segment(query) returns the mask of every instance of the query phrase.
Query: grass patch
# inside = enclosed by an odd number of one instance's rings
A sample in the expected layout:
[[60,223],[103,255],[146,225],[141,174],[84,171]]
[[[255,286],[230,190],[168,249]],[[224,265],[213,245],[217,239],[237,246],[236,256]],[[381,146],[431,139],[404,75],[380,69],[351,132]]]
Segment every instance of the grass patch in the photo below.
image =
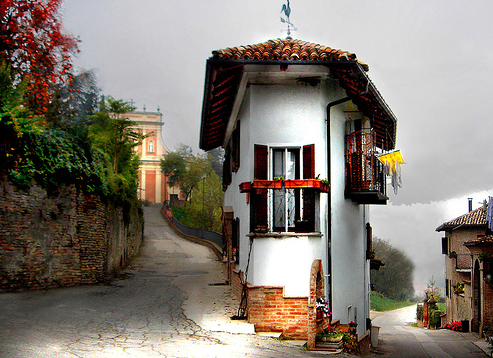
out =
[[371,293],[371,309],[377,311],[388,311],[409,306],[415,303],[408,301],[398,301],[388,298],[381,294],[373,291]]
[[187,215],[184,209],[178,206],[172,206],[171,209],[174,218],[184,225],[189,225],[190,223]]
[[436,304],[438,308],[438,310],[439,310],[443,313],[441,314],[446,313],[446,303],[442,302],[440,302]]

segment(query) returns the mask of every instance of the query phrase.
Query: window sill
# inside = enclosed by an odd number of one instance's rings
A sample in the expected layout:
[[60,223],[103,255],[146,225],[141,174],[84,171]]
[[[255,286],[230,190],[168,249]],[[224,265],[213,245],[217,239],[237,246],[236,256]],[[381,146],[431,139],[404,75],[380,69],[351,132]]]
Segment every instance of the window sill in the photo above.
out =
[[293,232],[270,232],[266,233],[251,233],[247,235],[248,237],[255,238],[277,238],[275,239],[290,238],[305,237],[320,238],[323,236],[322,233],[318,232],[309,232],[305,233],[297,232],[299,233]]

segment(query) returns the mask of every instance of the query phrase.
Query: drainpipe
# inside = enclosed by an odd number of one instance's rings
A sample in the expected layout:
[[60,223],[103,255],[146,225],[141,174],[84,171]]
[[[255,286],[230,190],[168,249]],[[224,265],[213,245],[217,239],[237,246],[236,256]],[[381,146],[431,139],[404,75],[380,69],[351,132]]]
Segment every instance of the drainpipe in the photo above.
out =
[[[330,291],[328,297],[329,295],[329,300],[330,310],[332,313],[332,304],[333,300],[332,293],[332,264],[331,255],[332,223],[331,217],[332,213],[332,192],[331,187],[329,193],[327,216],[328,214],[328,228],[327,232],[328,246],[328,275]],[[331,146],[330,115],[330,111],[332,107],[342,104],[351,100],[352,99],[348,96],[329,103],[326,110],[327,112],[327,179],[332,187],[331,174],[331,151],[330,144]],[[369,91],[369,86],[371,80],[367,79],[365,90],[357,95],[359,96],[366,95]]]
[[[330,311],[333,312],[332,306],[333,302],[332,291],[332,265],[331,254],[332,222],[331,218],[332,212],[331,208],[332,204],[332,189],[330,189],[328,194],[327,225],[327,239],[328,247],[327,270],[329,285],[329,290],[330,290],[328,294]],[[327,105],[327,128],[326,132],[327,142],[327,179],[332,187],[331,174],[331,147],[330,112],[332,107],[339,105],[346,102],[350,100],[350,97],[347,97],[331,102]]]

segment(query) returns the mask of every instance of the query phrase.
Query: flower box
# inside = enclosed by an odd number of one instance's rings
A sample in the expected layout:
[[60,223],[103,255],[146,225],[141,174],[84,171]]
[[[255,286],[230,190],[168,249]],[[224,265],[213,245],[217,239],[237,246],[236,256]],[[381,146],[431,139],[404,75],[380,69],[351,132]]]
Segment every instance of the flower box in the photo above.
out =
[[329,184],[321,180],[317,179],[290,179],[286,180],[255,180],[252,182],[244,182],[239,185],[241,193],[246,192],[256,189],[284,189],[282,188],[291,189],[314,189],[318,190],[322,192],[328,193],[330,188]]

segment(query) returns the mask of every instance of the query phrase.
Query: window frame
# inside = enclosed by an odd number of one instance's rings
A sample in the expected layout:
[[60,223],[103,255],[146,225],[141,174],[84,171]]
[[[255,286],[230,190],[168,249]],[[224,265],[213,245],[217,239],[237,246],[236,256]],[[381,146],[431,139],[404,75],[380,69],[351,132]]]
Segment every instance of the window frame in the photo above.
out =
[[[303,211],[303,202],[300,189],[274,189],[268,191],[268,214],[269,212],[268,222],[269,226],[273,232],[294,232],[296,228],[295,223],[300,218]],[[282,176],[284,180],[289,179],[301,179],[302,171],[302,146],[291,146],[269,146],[268,167],[269,168],[268,175],[268,180],[276,180],[276,177]],[[281,220],[283,220],[283,226],[276,226],[275,204],[276,198],[279,198],[283,196],[284,212],[281,216]],[[294,153],[294,177],[288,177],[288,167],[289,153]],[[282,160],[282,173],[278,173],[275,168],[276,164],[276,152],[283,153]],[[293,195],[294,205],[294,217],[290,220],[289,207],[290,195]],[[290,222],[293,224],[290,226]]]
[[[303,145],[270,145],[254,144],[254,180],[271,182],[276,184],[277,189],[272,188],[259,188],[252,190],[250,198],[250,232],[265,232],[315,232],[318,226],[317,215],[317,211],[320,210],[318,202],[319,196],[317,189],[303,188],[287,189],[295,192],[295,214],[290,226],[288,221],[284,220],[284,227],[274,227],[274,191],[284,188],[284,180],[274,180],[274,176],[279,173],[274,173],[274,152],[281,149],[285,153],[295,150],[295,163],[294,178],[288,178],[293,180],[315,179],[315,144]],[[287,158],[285,154],[283,158],[286,162]],[[286,214],[283,218],[287,218]]]

